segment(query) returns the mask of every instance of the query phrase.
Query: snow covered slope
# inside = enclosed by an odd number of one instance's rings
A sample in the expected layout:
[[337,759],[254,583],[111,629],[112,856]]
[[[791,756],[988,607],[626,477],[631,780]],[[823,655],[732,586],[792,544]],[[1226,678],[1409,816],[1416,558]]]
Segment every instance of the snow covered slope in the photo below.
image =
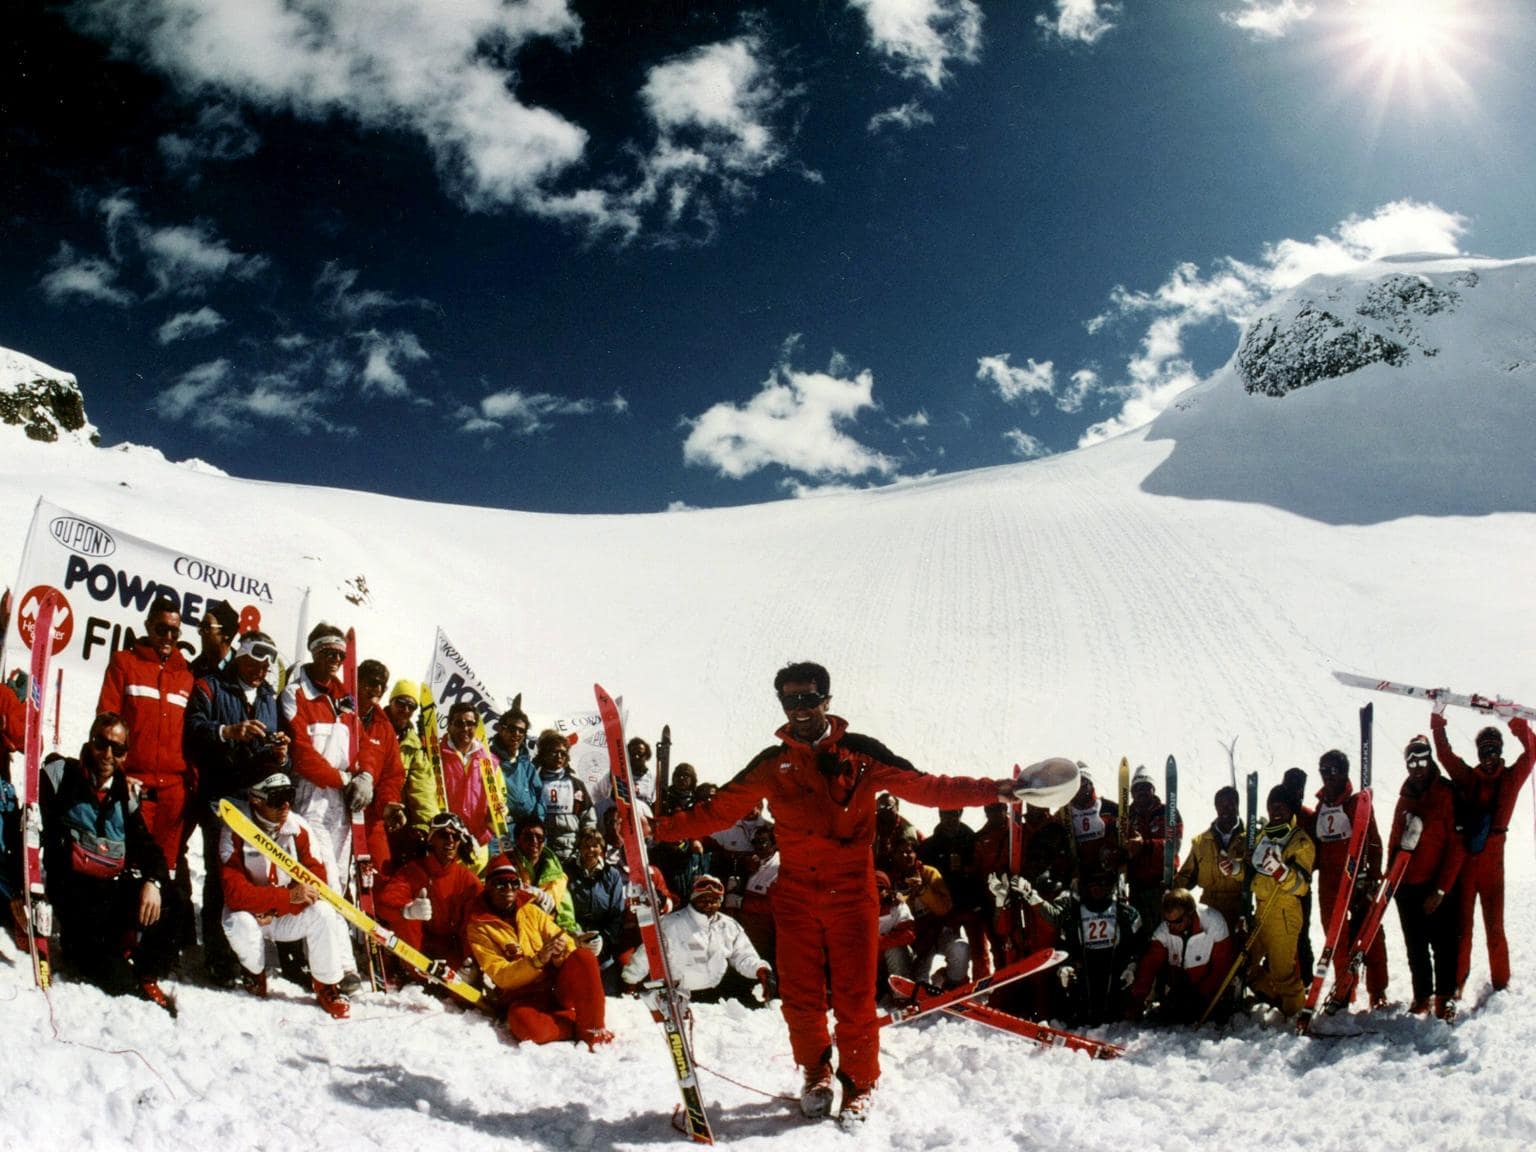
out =
[[[1357,694],[1330,679],[1334,667],[1536,702],[1535,480],[1528,444],[1536,419],[1530,328],[1532,261],[1383,266],[1371,280],[1312,281],[1252,327],[1248,349],[1151,427],[1081,452],[875,492],[725,510],[578,518],[420,504],[368,494],[243,481],[77,444],[38,445],[0,426],[0,573],[13,572],[37,495],[125,531],[197,552],[256,558],[315,591],[314,615],[357,626],[364,650],[403,675],[420,675],[440,623],[494,688],[548,714],[589,703],[594,679],[626,697],[632,729],[654,736],[670,722],[679,760],[723,781],[769,741],[781,720],[769,684],[787,659],[820,659],[833,670],[834,709],[927,769],[1005,775],[1012,764],[1063,753],[1102,768],[1178,755],[1190,828],[1209,819],[1209,795],[1228,778],[1222,741],[1238,736],[1239,770],[1259,769],[1266,787],[1332,745],[1355,753]],[[16,1146],[31,1115],[62,1145],[188,1147],[351,1146],[362,1132],[375,1147],[600,1147],[667,1140],[654,1115],[672,1106],[660,1038],[632,1004],[617,1007],[622,1044],[610,1055],[508,1049],[479,1026],[420,1000],[360,1004],[357,1022],[333,1027],[299,996],[267,1007],[191,988],[176,1027],[141,1004],[113,1008],[80,987],[55,992],[62,1035],[145,1052],[165,1083],[132,1060],[57,1046],[22,963],[0,964],[0,1029],[31,1046],[19,1072],[29,1105],[0,1119],[0,1145]],[[1536,1128],[1536,1106],[1501,1093],[1536,1080],[1536,1055],[1516,1041],[1536,1023],[1536,1001],[1520,990],[1454,1030],[1404,1019],[1359,1042],[1304,1042],[1253,1023],[1228,1039],[1112,1033],[1133,1043],[1135,1059],[1099,1066],[945,1022],[890,1038],[886,1114],[871,1129],[878,1146],[916,1149],[1039,1140],[1062,1148],[1189,1146],[1252,1122],[1273,1146],[1362,1146],[1366,1130],[1388,1145],[1515,1147]],[[698,1025],[703,1063],[775,1092],[790,1088],[787,1045],[777,1019],[706,1008]],[[712,1079],[733,1145],[842,1147],[837,1135],[783,1121],[782,1107]],[[1377,787],[1387,808],[1403,777],[1396,749],[1428,723],[1424,708],[1377,696]],[[1522,799],[1508,851],[1523,894],[1533,873],[1530,811]],[[1523,911],[1512,927],[1518,983],[1536,964],[1536,927]],[[1458,294],[1455,306],[1424,312],[1415,283]],[[1452,739],[1466,747],[1483,717],[1453,715]],[[344,599],[362,575],[371,594],[360,608]],[[1401,995],[1407,972],[1396,952],[1394,988]]]

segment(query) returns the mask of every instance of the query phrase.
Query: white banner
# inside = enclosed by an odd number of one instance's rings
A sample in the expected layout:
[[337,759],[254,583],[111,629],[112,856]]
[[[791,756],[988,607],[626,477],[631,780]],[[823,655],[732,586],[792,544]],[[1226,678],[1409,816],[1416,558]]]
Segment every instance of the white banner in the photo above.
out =
[[461,652],[450,641],[439,626],[436,631],[433,653],[427,676],[427,684],[437,707],[437,726],[440,739],[445,738],[448,713],[457,703],[466,702],[473,704],[482,718],[487,736],[494,731],[495,721],[504,709],[490,690],[480,679]]
[[[484,721],[487,741],[494,731],[496,720],[510,703],[498,705],[497,698],[478,676],[465,657],[438,627],[427,682],[438,709],[437,720],[440,739],[446,739],[447,712],[457,703],[472,703]],[[605,739],[599,715],[595,708],[550,717],[530,712],[530,717],[535,719],[528,736],[530,752],[540,731],[550,727],[574,741],[570,750],[572,771],[587,787],[599,815],[608,807],[611,793],[610,772]],[[622,714],[622,697],[615,700]]]
[[227,600],[240,617],[240,630],[261,629],[282,646],[299,641],[309,590],[274,580],[270,572],[245,570],[145,541],[40,500],[33,517],[13,598],[13,624],[7,635],[3,660],[6,670],[27,667],[39,597],[51,586],[64,602],[54,621],[54,668],[62,672],[62,701],[54,703],[55,684],[48,685],[50,721],[60,704],[61,748],[72,749],[88,732],[107,665],[113,652],[136,643],[153,600],[167,593],[180,603],[183,632],[179,645],[190,662],[200,649],[195,632],[209,600]]

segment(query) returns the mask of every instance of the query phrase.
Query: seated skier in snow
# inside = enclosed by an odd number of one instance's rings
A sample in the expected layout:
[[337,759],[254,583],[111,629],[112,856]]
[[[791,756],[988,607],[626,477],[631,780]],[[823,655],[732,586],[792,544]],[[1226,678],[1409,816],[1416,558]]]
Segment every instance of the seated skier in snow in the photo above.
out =
[[892,973],[923,983],[930,981],[935,957],[943,960],[942,984],[947,987],[967,982],[970,957],[969,947],[960,929],[951,922],[950,916],[954,906],[949,886],[938,869],[918,860],[916,842],[902,838],[893,844],[890,876],[893,886],[904,898],[916,923],[916,937],[909,949],[889,949],[884,957]]
[[166,1008],[170,1001],[157,982],[169,974],[179,948],[179,927],[186,912],[181,894],[171,885],[163,853],[148,831],[139,808],[137,792],[122,769],[129,744],[129,730],[116,713],[97,715],[77,759],[51,758],[44,764],[39,782],[46,892],[57,920],[62,957],[73,971],[114,995],[133,992]]
[[577,836],[577,857],[567,873],[574,914],[584,932],[597,934],[601,942],[599,956],[605,992],[616,996],[620,989],[618,956],[627,910],[627,886],[624,874],[604,858],[604,836],[595,828],[585,828]]
[[556,919],[563,929],[574,934],[581,930],[575,915],[569,891],[569,881],[563,865],[546,844],[545,826],[538,817],[528,817],[517,825],[513,848],[505,854],[519,870],[525,883],[542,891],[546,897],[539,900],[545,911]]
[[[753,982],[763,987],[764,1003],[775,994],[771,967],[759,956],[739,923],[719,912],[724,893],[723,882],[708,874],[698,877],[692,886],[689,905],[663,917],[659,924],[670,975],[680,991],[698,1002],[714,1002],[731,997],[751,1008],[760,1005],[751,995]],[[638,986],[651,975],[649,957],[642,948],[632,954],[621,975],[626,986]]]
[[[348,927],[338,912],[309,887],[294,881],[261,852],[226,826],[219,841],[219,864],[224,897],[223,930],[241,967],[243,987],[255,996],[266,997],[265,942],[304,942],[314,989],[321,1006],[336,1019],[348,1017],[351,1004],[338,986],[352,960]],[[333,867],[309,824],[292,811],[295,789],[288,774],[277,772],[248,788],[245,803],[235,802],[262,832],[323,881],[330,882]]]
[[432,959],[441,959],[456,967],[463,961],[462,932],[469,910],[481,896],[482,884],[471,866],[475,853],[475,841],[461,819],[451,812],[441,812],[432,818],[426,855],[401,866],[376,892],[375,899],[379,920],[403,940]]
[[888,979],[892,972],[891,954],[895,953],[896,964],[903,970],[910,970],[910,947],[917,938],[917,928],[910,909],[904,896],[896,891],[889,876],[882,871],[876,871],[874,878],[880,913],[878,924],[880,960],[877,976],[877,999],[888,999],[890,995]]
[[1142,934],[1140,918],[1131,904],[1116,897],[1117,875],[1103,870],[1089,873],[1081,881],[1081,895],[1066,891],[1053,902],[1044,900],[1023,878],[1013,882],[1031,908],[1058,928],[1058,947],[1068,952],[1068,959],[1055,970],[1063,993],[1061,1012],[1066,1020],[1080,1024],[1096,1024],[1123,1018],[1127,993],[1135,974],[1135,962],[1140,951]]
[[470,911],[464,934],[464,945],[492,990],[492,1005],[504,1011],[505,1024],[516,1040],[540,1044],[573,1039],[586,1043],[589,1049],[612,1041],[613,1035],[605,1026],[606,1005],[597,955],[562,928],[541,905],[539,890],[526,886],[519,866],[505,855],[493,858],[486,867],[484,896]]
[[[1233,942],[1225,918],[1213,907],[1197,908],[1193,895],[1187,889],[1173,888],[1161,898],[1161,919],[1140,962],[1129,995],[1126,1014],[1128,1019],[1141,1019],[1150,997],[1156,994],[1155,1017],[1163,1022],[1185,1024],[1199,1021],[1233,965]],[[1219,1020],[1226,1013],[1219,1011],[1212,1015]]]

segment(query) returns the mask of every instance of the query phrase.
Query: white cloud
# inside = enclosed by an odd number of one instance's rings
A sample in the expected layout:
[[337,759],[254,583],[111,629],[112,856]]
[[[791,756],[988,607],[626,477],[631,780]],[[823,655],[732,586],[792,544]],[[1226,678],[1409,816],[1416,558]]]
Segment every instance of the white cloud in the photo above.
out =
[[1115,27],[1112,19],[1119,11],[1119,4],[1093,0],[1052,0],[1055,11],[1054,17],[1042,14],[1036,16],[1036,23],[1048,37],[1056,37],[1063,40],[1092,44]]
[[884,110],[871,117],[867,124],[867,131],[871,134],[875,134],[887,127],[894,127],[903,130],[910,130],[920,125],[931,125],[934,121],[934,116],[916,101],[911,101],[906,103]]
[[203,306],[194,311],[180,312],[163,323],[157,331],[158,342],[163,346],[182,339],[200,337],[218,330],[226,324],[225,318],[211,307]]
[[1075,413],[1081,410],[1088,397],[1100,389],[1101,385],[1098,373],[1091,369],[1084,368],[1074,371],[1070,377],[1071,384],[1056,399],[1056,407],[1064,413]]
[[934,88],[941,88],[949,76],[952,62],[973,63],[978,59],[981,45],[982,9],[972,0],[849,0],[850,7],[862,12],[872,43],[876,50],[892,60],[901,76],[921,79]]
[[354,288],[360,275],[356,270],[344,268],[336,261],[327,261],[315,279],[314,289],[328,315],[351,325],[378,312],[405,307],[431,309],[435,307],[431,301],[421,298],[402,298],[383,290],[361,290]]
[[1298,24],[1312,18],[1316,6],[1305,0],[1241,0],[1243,7],[1225,11],[1220,14],[1223,21],[1247,32],[1256,40],[1284,38]]
[[1033,459],[1051,454],[1049,449],[1044,446],[1036,437],[1017,428],[1006,430],[1002,435],[1013,454],[1022,459]]
[[160,138],[157,143],[163,160],[171,170],[194,182],[198,179],[201,167],[208,162],[229,162],[254,154],[260,143],[259,135],[246,124],[238,110],[221,104],[210,104],[201,110],[193,127],[186,133],[170,133]]
[[772,122],[785,100],[759,36],[749,33],[727,41],[703,46],[651,67],[641,91],[641,101],[657,136],[649,152],[640,158],[640,173],[634,185],[612,204],[614,226],[633,234],[643,213],[659,207],[667,233],[689,223],[706,239],[714,233],[718,218],[717,199],[732,203],[749,193],[751,181],[778,166],[787,156]]
[[976,378],[990,383],[1005,402],[1014,402],[1021,398],[1035,394],[1051,394],[1055,386],[1055,373],[1052,361],[1037,362],[1031,357],[1023,368],[1010,364],[1011,354],[1004,353],[999,355],[978,357]]
[[307,363],[296,365],[297,370],[261,373],[242,385],[229,361],[223,358],[194,366],[158,394],[154,402],[155,412],[166,419],[189,422],[193,427],[222,436],[233,436],[249,430],[255,421],[280,425],[282,434],[308,435],[318,431],[346,435],[355,434],[355,428],[335,423],[323,411],[337,399],[336,390],[311,386]]
[[414,333],[402,330],[383,332],[377,329],[352,334],[363,345],[364,365],[361,372],[361,393],[365,397],[375,393],[388,398],[403,398],[411,395],[411,388],[400,370],[404,364],[423,361],[430,358]]
[[140,227],[137,233],[138,243],[145,258],[148,272],[158,285],[158,292],[201,293],[210,284],[228,276],[247,281],[260,274],[270,264],[266,257],[247,255],[235,252],[217,236],[210,225],[175,225],[156,228]]
[[587,137],[585,130],[552,112],[520,102],[515,93],[516,75],[509,63],[523,46],[539,38],[571,45],[579,39],[579,22],[563,0],[461,0],[428,5],[416,0],[84,0],[69,11],[77,26],[122,50],[135,49],[186,91],[235,98],[246,105],[317,120],[339,113],[367,128],[414,133],[431,149],[446,184],[471,208],[515,204],[540,209],[549,183],[581,160]]
[[111,262],[99,257],[79,256],[68,242],[61,242],[59,248],[50,261],[49,271],[42,276],[39,285],[49,303],[62,304],[77,300],[127,306],[135,299],[131,293],[114,285],[119,271]]
[[850,377],[842,374],[847,368],[837,357],[827,372],[797,372],[786,361],[776,365],[756,395],[742,406],[721,401],[694,419],[684,446],[684,463],[715,468],[723,476],[738,480],[768,466],[776,466],[815,478],[852,477],[872,473],[886,477],[897,472],[894,461],[857,441],[839,427],[855,420],[861,411],[875,407],[872,374],[867,369]]
[[930,423],[930,418],[926,410],[921,409],[909,415],[895,420],[896,427],[911,428],[927,428]]
[[622,415],[628,413],[630,407],[630,403],[621,393],[615,392],[611,398],[606,402],[605,406],[616,415]]
[[1451,255],[1460,252],[1459,241],[1470,225],[1465,217],[1429,203],[1401,200],[1384,204],[1367,216],[1352,215],[1339,223],[1331,233],[1303,241],[1286,239],[1264,247],[1258,262],[1250,264],[1229,256],[1218,260],[1209,276],[1192,263],[1180,264],[1165,282],[1150,293],[1117,287],[1111,295],[1112,309],[1089,322],[1089,331],[1097,331],[1116,318],[1151,315],[1137,351],[1127,362],[1125,383],[1114,387],[1126,396],[1125,404],[1114,417],[1089,427],[1078,443],[1091,444],[1148,423],[1200,379],[1184,354],[1184,334],[1189,328],[1217,320],[1241,326],[1271,299],[1314,275],[1346,273],[1386,257],[1416,253]]
[[[455,417],[462,432],[500,432],[510,427],[517,435],[529,435],[546,427],[553,418],[586,416],[595,412],[596,406],[591,400],[555,396],[547,393],[528,393],[516,388],[499,391],[482,397],[476,406],[461,406]],[[610,401],[607,407],[617,412]]]
[[172,386],[159,393],[154,403],[157,413],[168,419],[177,420],[192,418],[196,421],[198,410],[210,405],[211,398],[228,382],[231,373],[229,361],[223,358],[201,364],[181,375]]

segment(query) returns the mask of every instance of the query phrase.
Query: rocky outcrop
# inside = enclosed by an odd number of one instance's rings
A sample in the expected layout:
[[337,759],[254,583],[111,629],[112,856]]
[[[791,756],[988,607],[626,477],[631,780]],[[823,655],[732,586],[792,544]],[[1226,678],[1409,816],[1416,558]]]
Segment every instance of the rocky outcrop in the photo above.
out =
[[30,439],[45,442],[55,442],[66,435],[93,444],[99,443],[99,435],[87,418],[82,394],[74,377],[31,358],[0,347],[0,423],[20,427]]

